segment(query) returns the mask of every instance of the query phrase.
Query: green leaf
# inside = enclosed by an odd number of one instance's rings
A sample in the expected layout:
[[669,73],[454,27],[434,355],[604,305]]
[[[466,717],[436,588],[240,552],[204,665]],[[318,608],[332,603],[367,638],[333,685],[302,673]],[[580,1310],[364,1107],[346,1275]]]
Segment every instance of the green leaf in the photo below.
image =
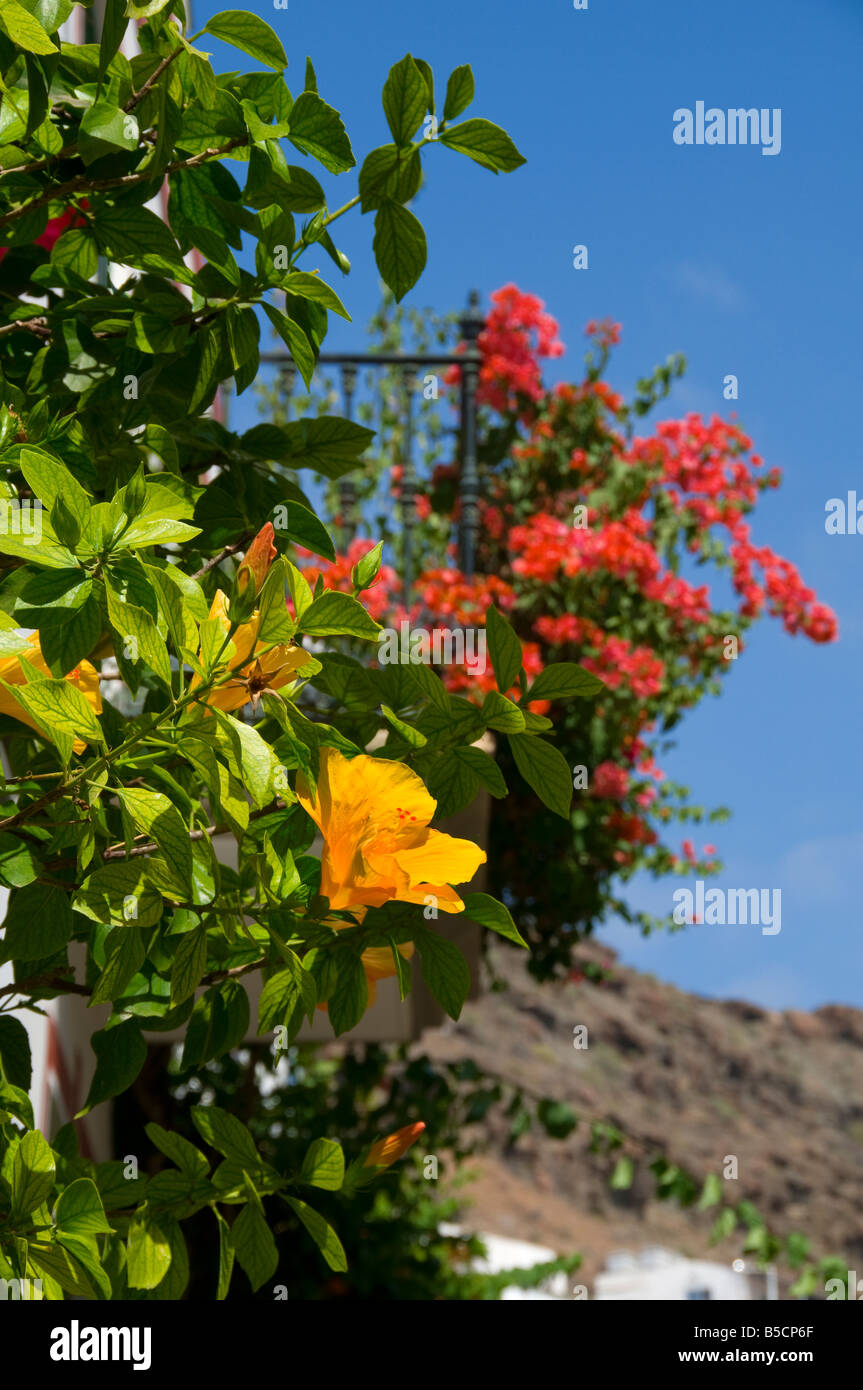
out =
[[64,1189],[57,1202],[54,1215],[58,1231],[86,1238],[109,1232],[113,1229],[106,1217],[97,1187],[91,1179],[83,1177],[76,1180]]
[[34,883],[13,892],[5,920],[3,946],[5,958],[23,961],[44,959],[53,955],[64,948],[70,937],[72,929],[72,915],[68,893],[64,889],[53,886]]
[[438,675],[425,663],[415,663],[411,662],[406,668],[411,679],[423,697],[429,700],[439,712],[448,718],[450,711],[449,695]]
[[354,166],[355,161],[348,136],[339,113],[325,102],[315,92],[305,91],[300,94],[291,111],[289,139],[300,150],[316,159],[332,173],[345,172]]
[[89,999],[89,1007],[109,1002],[121,996],[142,965],[146,957],[146,951],[141,930],[133,926],[117,926],[110,932],[106,942],[106,962]]
[[7,887],[23,887],[33,882],[40,874],[40,864],[33,852],[33,848],[13,834],[0,832],[0,884]]
[[391,68],[383,88],[382,99],[384,112],[394,140],[397,146],[409,145],[428,108],[429,96],[425,79],[410,54],[406,54],[404,58]]
[[364,1014],[368,1001],[368,984],[359,955],[346,951],[340,951],[336,957],[338,976],[328,1001],[328,1015],[334,1031],[337,1037],[356,1026]]
[[31,1130],[34,1126],[33,1108],[27,1092],[0,1078],[0,1111],[5,1111],[19,1119],[25,1127]]
[[226,331],[224,320],[216,319],[200,329],[197,335],[198,340],[197,369],[189,400],[189,412],[196,414],[208,406],[214,396],[219,384],[219,371]]
[[572,775],[565,759],[555,747],[537,736],[528,734],[513,734],[508,737],[517,768],[524,779],[549,809],[568,820],[572,797]]
[[334,415],[315,418],[304,417],[283,427],[257,426],[242,436],[242,447],[256,457],[281,462],[292,468],[309,467],[332,479],[337,479],[358,466],[358,459],[374,438],[373,430]]
[[417,749],[424,747],[428,741],[425,735],[415,728],[400,719],[389,706],[382,704],[381,711],[387,722],[410,747]]
[[13,1217],[25,1217],[42,1205],[47,1199],[53,1188],[55,1179],[55,1157],[49,1145],[38,1131],[29,1131],[15,1149],[12,1165],[11,1192]]
[[146,863],[139,858],[114,862],[100,866],[84,882],[72,902],[73,909],[98,922],[114,925],[129,925],[144,928],[154,925],[161,919],[164,908],[163,899],[150,880]]
[[100,1280],[88,1278],[87,1271],[59,1242],[29,1241],[28,1258],[32,1263],[38,1275],[47,1276],[55,1282],[64,1292],[93,1301],[99,1297]]
[[452,750],[456,759],[463,763],[488,791],[497,799],[505,797],[508,791],[502,772],[493,758],[481,749],[471,746],[466,747],[458,747]]
[[76,1119],[82,1116],[102,1102],[128,1089],[139,1073],[146,1059],[147,1047],[142,1037],[140,1024],[133,1019],[95,1033],[91,1039],[91,1046],[97,1058],[97,1064],[85,1104]]
[[571,1106],[565,1102],[559,1102],[541,1098],[537,1105],[537,1117],[551,1137],[564,1140],[577,1126],[577,1118]]
[[253,727],[219,711],[215,715],[218,721],[220,736],[228,742],[240,767],[241,780],[256,806],[262,808],[273,798],[273,777],[279,765],[275,755],[270,746]]
[[428,62],[419,58],[415,58],[414,60],[423,77],[426,84],[428,109],[431,114],[435,114],[435,103],[434,80],[433,70]]
[[176,882],[180,897],[191,896],[192,884],[192,852],[188,829],[177,810],[165,794],[145,788],[118,788],[116,794],[138,832],[151,838],[164,855],[171,878]]
[[21,559],[30,564],[51,569],[65,569],[75,564],[75,556],[66,546],[59,543],[44,512],[42,518],[42,539],[35,545],[32,533],[15,534],[9,527],[8,521],[4,513],[4,506],[9,506],[4,499],[0,499],[0,554],[10,555]]
[[465,904],[465,917],[494,931],[499,935],[526,949],[527,944],[520,934],[509,911],[503,903],[484,893],[466,894],[463,900]]
[[493,604],[486,611],[486,630],[489,649],[498,689],[504,695],[511,689],[517,678],[522,665],[522,649],[520,640],[507,620]]
[[171,1006],[176,1007],[194,994],[205,972],[207,956],[207,934],[203,926],[182,935],[174,957],[171,975]]
[[311,1143],[304,1157],[299,1182],[325,1190],[335,1191],[341,1188],[345,1171],[345,1163],[343,1151],[340,1144],[327,1138],[318,1138]]
[[614,1171],[609,1181],[610,1187],[614,1190],[626,1190],[631,1187],[634,1175],[634,1166],[632,1158],[627,1155],[622,1155],[617,1161]]
[[235,1255],[230,1236],[230,1228],[215,1206],[212,1209],[218,1223],[219,1235],[219,1256],[218,1285],[216,1297],[219,1301],[226,1299],[230,1284]]
[[278,1265],[278,1251],[272,1234],[267,1224],[260,1201],[254,1193],[230,1228],[230,1243],[238,1261],[248,1277],[253,1291],[257,1291],[275,1272]]
[[316,356],[313,348],[301,326],[282,311],[264,301],[261,306],[290,352],[294,362],[302,377],[305,385],[309,388],[316,363]]
[[400,148],[392,143],[371,151],[364,161],[359,174],[359,190],[361,201],[361,211],[364,213],[378,208],[382,202],[389,200],[402,204],[411,200],[419,189],[423,177],[419,150]]
[[422,976],[430,992],[448,1015],[457,1021],[471,986],[470,972],[462,952],[451,942],[429,930],[423,928],[415,937],[415,944],[420,957]]
[[383,542],[381,541],[359,559],[353,568],[352,579],[354,586],[361,591],[369,588],[380,571]]
[[218,1152],[251,1170],[256,1170],[260,1165],[260,1159],[252,1137],[248,1130],[235,1116],[216,1106],[195,1105],[191,1110],[192,1120],[204,1140]]
[[177,543],[189,540],[200,534],[200,529],[177,519],[146,516],[134,521],[120,536],[118,546],[127,549],[139,549],[172,543]]
[[199,1069],[209,1061],[221,1056],[239,1045],[249,1031],[250,1013],[248,996],[240,981],[229,979],[214,985],[197,1001],[187,1027],[182,1060],[182,1067],[192,1066]]
[[235,372],[235,379],[237,394],[241,394],[256,377],[260,361],[259,347],[260,327],[258,319],[252,308],[238,309],[235,305],[228,309],[227,322],[228,340]]
[[182,1172],[193,1178],[205,1178],[209,1171],[209,1164],[204,1154],[181,1135],[166,1130],[155,1122],[150,1122],[145,1127],[145,1132],[155,1147],[172,1160]]
[[168,4],[170,0],[128,0],[125,13],[128,18],[136,20],[142,20],[156,15]]
[[510,172],[526,162],[507,133],[500,127],[485,119],[473,118],[453,127],[443,130],[439,136],[440,142],[457,151],[467,155],[482,166],[494,172]]
[[[106,1300],[112,1298],[112,1288],[110,1280],[101,1263],[96,1242],[92,1237],[83,1237],[58,1231],[56,1249],[60,1246],[70,1257],[70,1262],[74,1268],[76,1276],[85,1278],[88,1291],[84,1296]],[[80,1288],[75,1292],[83,1292]]]
[[283,504],[286,517],[284,526],[275,525],[276,533],[287,537],[318,555],[331,561],[335,561],[335,550],[333,542],[326,528],[314,513],[299,503],[291,501]]
[[[155,564],[145,564],[146,577],[157,593],[159,609],[165,619],[176,650],[194,650],[197,645],[197,629],[193,619],[193,613],[204,620],[207,615],[207,608],[201,613],[185,586],[187,578],[176,566],[168,565],[163,568]],[[198,596],[202,597],[196,581],[188,580]]]
[[21,1021],[9,1015],[1,1015],[0,1020],[0,1073],[9,1084],[26,1092],[30,1090],[32,1076],[31,1053],[28,1032]]
[[288,66],[288,60],[281,42],[274,30],[260,17],[245,10],[226,10],[218,13],[209,19],[203,31],[241,50],[274,70],[281,72]]
[[73,228],[62,234],[53,247],[51,253],[52,264],[69,271],[83,279],[89,280],[95,276],[98,268],[98,253],[94,237],[87,229]]
[[95,216],[94,229],[103,254],[122,263],[137,264],[143,254],[159,256],[170,262],[182,262],[178,246],[166,224],[149,208],[124,205],[111,208],[100,202]]
[[149,1213],[145,1211],[137,1213],[130,1222],[127,1240],[126,1274],[130,1288],[149,1290],[154,1289],[167,1274],[171,1264],[171,1246],[169,1238]]
[[77,519],[67,504],[66,500],[62,496],[57,498],[51,510],[50,519],[53,530],[59,541],[71,551],[75,551],[81,536],[81,529]]
[[600,678],[575,663],[563,662],[547,666],[538,676],[529,689],[524,701],[525,704],[541,699],[547,700],[564,699],[574,697],[593,697],[602,691],[604,683]]
[[93,499],[79,483],[64,464],[43,450],[30,446],[21,448],[19,466],[30,488],[51,512],[58,501],[62,501],[75,519],[81,532],[85,531],[93,505]]
[[725,1239],[735,1231],[738,1222],[733,1208],[727,1207],[720,1212],[711,1230],[710,1243],[714,1244]]
[[417,218],[410,211],[394,201],[388,200],[382,203],[376,214],[373,248],[377,266],[385,283],[399,302],[416,283],[426,265],[427,249],[425,233]]
[[125,0],[106,0],[102,22],[102,30],[100,44],[98,73],[100,81],[103,79],[110,63],[120,48],[128,23],[128,19],[125,13]]
[[107,569],[105,574],[107,605],[109,622],[119,644],[120,653],[125,660],[125,666],[121,667],[124,677],[135,693],[140,680],[135,671],[138,662],[143,661],[156,676],[171,690],[171,670],[167,648],[152,615],[130,599],[131,592],[120,579],[113,569]]
[[429,792],[437,803],[437,817],[452,816],[467,806],[475,799],[479,786],[476,776],[463,760],[456,756],[456,750],[447,750],[436,757],[424,772]]
[[698,1211],[706,1210],[720,1202],[723,1196],[723,1188],[721,1179],[714,1173],[709,1173],[705,1179],[701,1197],[698,1204]]
[[285,948],[291,962],[277,971],[264,984],[259,1001],[258,1034],[265,1034],[290,1022],[298,1002],[302,999],[305,1013],[310,1015],[318,999],[313,979],[300,963],[299,958]]
[[381,629],[360,602],[350,595],[334,590],[325,590],[309,607],[303,614],[299,622],[299,627],[302,632],[311,636],[346,635],[374,641]]
[[350,322],[351,316],[334,290],[317,275],[305,272],[297,271],[289,273],[282,282],[281,287],[285,292],[320,303],[323,307],[336,313]]
[[320,1250],[329,1268],[336,1272],[345,1272],[348,1267],[344,1250],[334,1230],[320,1215],[305,1203],[292,1197],[285,1197],[285,1201],[294,1211]]
[[[99,602],[94,592],[89,592],[81,606],[71,609],[48,610],[52,617],[40,624],[40,642],[42,653],[54,677],[64,677],[92,653],[102,634],[103,626]],[[89,582],[81,589],[91,588]],[[58,620],[54,621],[54,612]]]
[[127,113],[106,97],[101,97],[84,114],[80,123],[78,141],[79,152],[85,165],[92,164],[96,160],[119,150],[135,151],[141,141],[137,120],[133,114]]
[[522,732],[525,727],[524,714],[518,706],[497,691],[489,691],[483,702],[481,713],[486,726],[496,731],[510,734]]
[[160,1218],[162,1229],[169,1241],[171,1260],[168,1272],[156,1287],[155,1294],[156,1299],[175,1302],[182,1299],[188,1285],[190,1273],[188,1252],[184,1235],[176,1218],[164,1213]]
[[475,83],[471,67],[467,65],[462,65],[453,70],[448,79],[443,114],[443,121],[450,121],[460,115],[473,101],[475,92]]
[[4,0],[0,12],[0,24],[14,44],[30,53],[52,55],[58,54],[58,49],[37,19],[15,0]]

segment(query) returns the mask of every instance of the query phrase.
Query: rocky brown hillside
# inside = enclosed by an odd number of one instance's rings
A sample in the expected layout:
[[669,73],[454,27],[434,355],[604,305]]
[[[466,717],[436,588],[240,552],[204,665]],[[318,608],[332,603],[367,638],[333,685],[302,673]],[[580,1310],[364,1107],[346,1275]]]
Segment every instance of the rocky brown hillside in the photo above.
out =
[[[509,1147],[505,1120],[491,1120],[489,1153],[475,1163],[476,1180],[468,1189],[472,1202],[470,1226],[584,1254],[582,1282],[590,1283],[609,1250],[662,1243],[692,1256],[726,1259],[739,1254],[739,1243],[707,1244],[713,1215],[656,1200],[654,1178],[641,1161],[631,1190],[612,1192],[606,1179],[613,1162],[588,1153],[591,1119],[609,1119],[634,1141],[630,1152],[651,1155],[659,1151],[694,1174],[721,1173],[725,1155],[737,1155],[740,1180],[725,1183],[729,1201],[752,1200],[775,1231],[804,1230],[816,1254],[842,1254],[863,1273],[863,1011],[832,1005],[810,1013],[769,1011],[744,1002],[704,1000],[620,965],[611,950],[583,946],[582,957],[611,965],[610,980],[598,986],[585,981],[538,985],[527,976],[517,953],[497,948],[492,963],[509,987],[467,1005],[460,1021],[425,1034],[420,1047],[441,1061],[469,1057],[486,1071],[537,1096],[569,1101],[581,1121],[568,1140],[553,1140],[534,1128]],[[573,1028],[587,1025],[588,1049],[573,1049]]]

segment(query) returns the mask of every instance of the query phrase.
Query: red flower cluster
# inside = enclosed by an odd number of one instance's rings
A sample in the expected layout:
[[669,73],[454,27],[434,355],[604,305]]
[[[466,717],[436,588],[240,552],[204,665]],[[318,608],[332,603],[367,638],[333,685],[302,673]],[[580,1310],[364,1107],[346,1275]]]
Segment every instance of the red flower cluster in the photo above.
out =
[[516,599],[511,585],[496,576],[477,576],[468,581],[459,569],[451,568],[426,570],[417,580],[417,592],[423,608],[436,617],[452,618],[462,625],[483,625],[487,608],[493,604],[502,610],[509,610]]
[[[552,316],[544,311],[544,302],[536,296],[524,293],[511,283],[490,295],[493,307],[477,340],[482,356],[477,400],[501,413],[525,414],[525,398],[536,403],[545,395],[538,358],[555,358],[563,355],[564,347],[558,336],[559,326]],[[449,385],[459,380],[459,368],[452,368],[445,379]]]
[[[633,813],[627,813],[621,810],[615,810],[609,816],[606,823],[609,831],[616,839],[622,840],[633,846],[643,845],[650,846],[657,842],[657,834],[642,817]],[[634,858],[633,850],[618,850],[614,852],[614,860],[623,866],[632,862]]]
[[[781,619],[786,630],[793,635],[801,631],[815,641],[820,643],[834,641],[838,634],[838,620],[832,610],[816,601],[815,591],[805,586],[797,568],[790,562],[778,556],[768,547],[756,547],[750,542],[750,527],[741,521],[733,532],[735,543],[730,549],[734,588],[745,598],[740,611],[747,617],[757,617],[768,602],[770,612]],[[757,583],[752,570],[756,563],[763,570],[763,583]]]
[[[601,676],[609,692],[594,708],[605,727],[602,748],[617,747],[617,760],[598,763],[590,786],[596,798],[622,803],[601,818],[607,832],[631,846],[613,851],[617,864],[633,864],[639,847],[654,845],[657,837],[643,816],[665,823],[674,812],[646,780],[663,778],[646,737],[656,723],[697,702],[722,660],[719,620],[706,585],[696,585],[677,570],[687,551],[727,566],[740,603],[741,630],[764,610],[780,617],[786,629],[824,643],[837,637],[836,617],[804,584],[794,565],[753,542],[744,519],[765,489],[779,485],[779,469],[766,472],[746,433],[735,423],[693,414],[659,424],[651,438],[625,438],[621,421],[630,418],[625,401],[601,376],[621,328],[609,319],[588,322],[586,331],[599,354],[588,354],[584,380],[546,387],[540,359],[562,355],[557,324],[539,299],[508,285],[496,292],[481,335],[480,404],[523,427],[506,466],[494,470],[481,509],[480,553],[490,575],[469,581],[454,567],[429,570],[418,580],[411,620],[482,626],[489,603],[510,614],[521,633],[527,622],[539,642],[522,642],[525,668],[532,677],[541,670],[550,648]],[[429,491],[438,513],[459,516],[452,463],[436,467]],[[467,667],[442,673],[448,688],[480,696],[495,685],[490,665],[486,671]],[[587,526],[580,526],[572,507],[581,501],[587,505]],[[725,529],[729,546],[716,552],[714,528]],[[688,863],[697,862],[688,840],[683,851]],[[590,611],[590,620],[559,609]],[[393,469],[394,492],[401,486],[400,470]]]
[[594,795],[602,798],[620,801],[625,797],[629,788],[629,775],[625,769],[610,761],[605,761],[597,766],[594,770],[591,782],[591,789]]
[[[466,661],[464,667],[448,666],[441,674],[446,688],[453,693],[464,692],[471,696],[483,696],[498,687],[491,663],[487,663],[483,671],[479,663]],[[539,644],[530,642],[522,642],[522,661],[528,681],[534,680],[544,667]],[[545,700],[531,701],[528,707],[533,713],[544,715],[550,707],[550,702]],[[520,693],[515,683],[506,694],[512,699],[516,699]]]
[[622,324],[613,322],[609,316],[601,320],[590,320],[585,327],[585,335],[596,339],[599,346],[605,348],[619,344],[621,335]]
[[625,638],[608,634],[591,621],[567,614],[556,617],[542,616],[534,621],[534,630],[543,641],[553,646],[560,646],[566,643],[583,646],[585,652],[579,658],[581,664],[601,678],[610,689],[619,689],[625,680],[627,689],[640,699],[647,699],[661,692],[665,675],[665,665],[650,647],[634,646]]
[[562,573],[567,576],[603,571],[625,580],[632,580],[647,599],[660,603],[671,612],[677,625],[708,622],[711,612],[707,585],[696,588],[682,577],[663,570],[660,559],[649,537],[651,524],[641,511],[630,507],[621,519],[598,524],[592,529],[573,528],[557,517],[541,512],[533,516],[529,524],[513,527],[509,537],[513,573],[549,585]]
[[[761,457],[751,452],[751,441],[739,427],[714,415],[708,423],[694,413],[682,420],[662,422],[652,439],[635,439],[625,458],[633,465],[646,465],[652,475],[651,487],[661,486],[671,498],[674,506],[702,532],[715,525],[725,526],[735,542],[729,550],[734,588],[742,596],[741,617],[759,617],[767,604],[771,613],[781,618],[788,633],[803,632],[816,642],[834,641],[839,630],[834,612],[816,601],[815,592],[805,586],[796,567],[767,547],[755,547],[750,540],[750,528],[740,518],[753,507],[762,489],[777,486],[782,476],[777,468],[760,477]],[[709,611],[707,591],[678,592],[674,607],[689,607],[691,617]],[[689,545],[694,552],[701,547],[696,534]],[[760,583],[753,570],[756,565],[764,572]]]

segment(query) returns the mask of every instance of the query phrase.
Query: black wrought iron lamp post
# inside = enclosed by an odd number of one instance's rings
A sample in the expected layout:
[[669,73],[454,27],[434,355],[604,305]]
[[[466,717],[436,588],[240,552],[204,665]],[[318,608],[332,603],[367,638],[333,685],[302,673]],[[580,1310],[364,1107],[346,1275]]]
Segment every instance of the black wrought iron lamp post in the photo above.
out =
[[[459,406],[459,484],[460,514],[456,541],[460,568],[470,578],[474,573],[479,519],[480,484],[477,455],[477,393],[481,355],[477,342],[484,323],[478,291],[471,291],[466,312],[458,321],[464,347],[463,352],[444,354],[366,353],[321,353],[318,365],[339,367],[344,415],[352,420],[358,371],[362,368],[400,368],[404,405],[404,437],[400,505],[403,534],[403,595],[407,604],[414,579],[413,535],[416,525],[416,475],[413,458],[414,400],[420,368],[460,367],[461,379]],[[338,482],[341,542],[346,549],[355,535],[357,522],[357,490],[353,480],[348,474]],[[277,352],[262,355],[262,360],[280,366],[287,394],[291,394],[296,371],[288,354]]]

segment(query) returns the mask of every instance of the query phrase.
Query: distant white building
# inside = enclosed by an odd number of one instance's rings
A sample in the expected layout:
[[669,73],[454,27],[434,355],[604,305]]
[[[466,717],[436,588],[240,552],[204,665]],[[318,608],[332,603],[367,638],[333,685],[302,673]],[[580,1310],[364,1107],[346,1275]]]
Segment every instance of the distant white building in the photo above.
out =
[[719,1262],[692,1259],[660,1246],[649,1246],[639,1252],[619,1251],[608,1255],[606,1267],[596,1278],[592,1297],[599,1301],[622,1300],[638,1301],[723,1300],[731,1301],[777,1299],[776,1270],[772,1265],[762,1269],[753,1263],[737,1260],[730,1266]]
[[[470,1268],[477,1273],[492,1275],[515,1269],[529,1269],[536,1265],[548,1263],[559,1258],[559,1252],[532,1243],[477,1231],[477,1238],[482,1241],[487,1255],[470,1260]],[[502,1301],[559,1301],[569,1298],[568,1275],[564,1271],[551,1276],[536,1288],[525,1289],[517,1285],[506,1286],[501,1295]],[[456,1237],[464,1234],[461,1227],[453,1223],[442,1223],[440,1227],[441,1236]]]

